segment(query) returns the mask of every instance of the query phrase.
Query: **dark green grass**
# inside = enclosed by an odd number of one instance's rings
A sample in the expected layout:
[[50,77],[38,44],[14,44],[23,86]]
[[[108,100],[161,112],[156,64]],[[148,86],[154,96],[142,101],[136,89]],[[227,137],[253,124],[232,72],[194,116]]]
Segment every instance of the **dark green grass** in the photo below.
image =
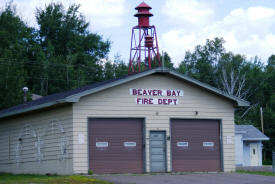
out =
[[0,173],[0,184],[111,184],[108,182],[99,180],[91,177],[75,175],[69,176],[52,176],[40,175],[20,174],[15,174],[17,175],[10,174]]
[[240,170],[235,171],[238,173],[247,174],[264,175],[262,176],[275,176],[275,174],[271,173],[273,172],[259,171],[252,171]]

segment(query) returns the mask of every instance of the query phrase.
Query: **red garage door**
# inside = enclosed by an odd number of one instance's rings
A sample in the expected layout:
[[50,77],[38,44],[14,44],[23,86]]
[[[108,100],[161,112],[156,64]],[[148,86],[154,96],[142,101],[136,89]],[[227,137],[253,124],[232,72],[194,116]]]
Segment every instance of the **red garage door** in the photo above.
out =
[[220,140],[220,134],[219,121],[215,120],[175,120],[177,119],[171,121],[171,125],[172,163],[172,168],[173,172],[182,172],[205,171],[220,171]]
[[141,173],[144,171],[143,166],[143,121],[140,119],[89,119],[89,168],[95,173]]

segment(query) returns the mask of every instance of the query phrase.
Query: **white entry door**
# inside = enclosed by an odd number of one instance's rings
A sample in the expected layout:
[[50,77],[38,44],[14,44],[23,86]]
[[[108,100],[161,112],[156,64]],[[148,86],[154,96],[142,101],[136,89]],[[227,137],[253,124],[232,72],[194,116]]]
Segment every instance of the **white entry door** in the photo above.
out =
[[251,143],[250,146],[250,165],[253,166],[258,166],[259,164],[259,159],[258,148],[258,144],[254,143]]

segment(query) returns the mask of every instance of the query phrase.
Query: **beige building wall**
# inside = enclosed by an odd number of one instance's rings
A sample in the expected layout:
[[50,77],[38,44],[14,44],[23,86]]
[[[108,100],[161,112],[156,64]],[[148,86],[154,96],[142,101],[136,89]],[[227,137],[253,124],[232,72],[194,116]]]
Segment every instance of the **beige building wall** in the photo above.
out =
[[[213,94],[201,88],[192,85],[181,80],[158,74],[153,74],[113,88],[109,89],[90,95],[81,98],[79,103],[73,103],[73,168],[75,173],[88,173],[88,157],[87,134],[87,122],[89,117],[96,117],[101,118],[108,117],[113,118],[117,117],[121,118],[125,117],[141,118],[145,118],[146,140],[146,171],[150,173],[149,140],[149,134],[150,130],[165,130],[168,136],[170,136],[170,118],[182,118],[205,119],[220,119],[222,123],[222,130],[224,171],[227,172],[235,171],[234,132],[234,109],[233,102]],[[175,106],[155,105],[138,105],[134,102],[136,97],[129,94],[129,88],[156,89],[184,89],[184,97],[175,97],[179,99],[179,104]],[[167,170],[171,172],[171,164],[170,141],[167,141]],[[196,115],[195,111],[200,112]],[[84,142],[81,140],[84,136]]]
[[38,112],[33,112],[26,114],[0,120],[0,172],[19,173],[28,173],[43,174],[48,173],[69,174],[73,174],[72,163],[72,111],[72,105],[60,107],[56,107],[49,109],[45,109]]

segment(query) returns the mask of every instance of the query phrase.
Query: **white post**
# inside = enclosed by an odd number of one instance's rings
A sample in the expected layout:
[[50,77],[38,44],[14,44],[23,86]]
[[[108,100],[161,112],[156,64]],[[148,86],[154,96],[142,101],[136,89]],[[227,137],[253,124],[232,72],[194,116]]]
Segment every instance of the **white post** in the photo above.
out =
[[164,53],[163,55],[164,52],[162,50],[162,68],[164,68]]
[[264,129],[263,120],[263,112],[262,107],[260,107],[260,111],[261,119],[261,123],[262,133],[264,133]]

